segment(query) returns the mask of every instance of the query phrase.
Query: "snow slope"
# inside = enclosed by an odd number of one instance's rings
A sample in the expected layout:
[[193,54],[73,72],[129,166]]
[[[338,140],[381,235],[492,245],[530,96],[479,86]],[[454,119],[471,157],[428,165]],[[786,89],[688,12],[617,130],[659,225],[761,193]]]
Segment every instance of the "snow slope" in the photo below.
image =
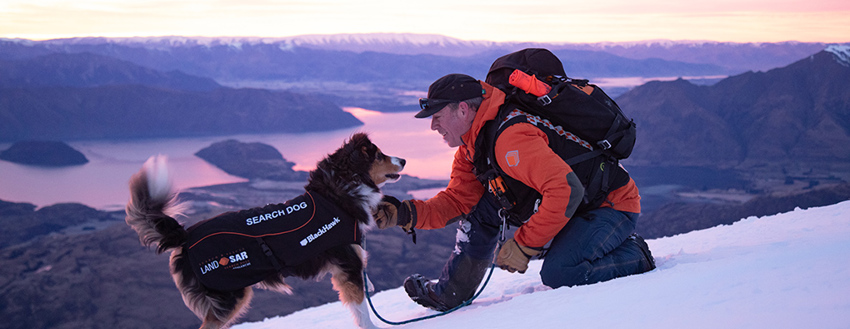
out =
[[[648,241],[659,267],[651,272],[581,287],[550,289],[542,285],[538,277],[541,261],[533,261],[526,275],[513,274],[497,269],[481,296],[471,305],[448,315],[396,327],[401,328],[762,328],[850,328],[850,200],[839,204],[758,218],[751,217],[732,224],[676,236]],[[307,328],[354,328],[348,310],[337,302],[256,323],[238,324],[235,329]],[[436,313],[412,303],[400,288],[378,293],[372,300],[383,317],[391,321],[400,321]],[[393,327],[378,320],[373,313],[372,320],[380,327]]]

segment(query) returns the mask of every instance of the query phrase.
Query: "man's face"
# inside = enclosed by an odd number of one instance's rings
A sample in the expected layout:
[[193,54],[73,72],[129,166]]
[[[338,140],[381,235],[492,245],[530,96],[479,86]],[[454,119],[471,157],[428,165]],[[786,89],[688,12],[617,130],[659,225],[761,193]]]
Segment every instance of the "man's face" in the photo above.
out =
[[457,104],[452,104],[447,106],[432,116],[431,126],[431,130],[436,131],[443,136],[444,141],[451,147],[457,147],[463,144],[461,137],[470,129],[475,112],[471,111],[466,104],[462,102]]

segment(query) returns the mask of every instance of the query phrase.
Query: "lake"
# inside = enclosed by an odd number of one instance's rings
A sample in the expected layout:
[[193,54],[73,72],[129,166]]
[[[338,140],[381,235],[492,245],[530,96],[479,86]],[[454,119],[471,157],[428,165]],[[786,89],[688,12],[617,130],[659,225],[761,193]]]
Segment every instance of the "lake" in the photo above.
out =
[[[231,139],[247,142],[260,142],[276,147],[287,160],[296,163],[295,170],[311,170],[319,160],[342,145],[345,140],[356,132],[366,132],[377,145],[387,154],[405,158],[408,162],[403,173],[423,178],[448,179],[455,149],[448,147],[437,133],[430,130],[430,120],[413,118],[414,112],[398,113],[382,113],[359,108],[344,108],[364,122],[364,126],[334,131],[297,134],[266,134],[114,141],[110,140],[72,141],[67,144],[83,153],[91,162],[80,166],[57,168],[25,166],[0,160],[0,199],[15,202],[26,202],[41,206],[64,202],[78,202],[100,209],[122,209],[129,197],[127,185],[130,176],[137,172],[146,159],[153,155],[162,154],[167,156],[172,169],[173,183],[177,189],[246,181],[241,178],[229,175],[194,155],[198,151],[216,142]],[[0,143],[0,150],[6,150],[12,143]]]

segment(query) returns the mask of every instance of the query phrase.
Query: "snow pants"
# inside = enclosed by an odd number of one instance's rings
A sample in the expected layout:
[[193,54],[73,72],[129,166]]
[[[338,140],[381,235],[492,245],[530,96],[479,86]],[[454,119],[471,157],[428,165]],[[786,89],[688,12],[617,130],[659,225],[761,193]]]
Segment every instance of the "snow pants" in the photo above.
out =
[[[575,215],[568,223],[553,239],[545,256],[540,274],[543,284],[553,288],[589,284],[624,276],[643,272],[645,268],[645,256],[636,242],[628,237],[634,232],[636,220],[640,214],[619,211],[606,207]],[[501,220],[498,214],[498,208],[486,195],[467,216],[459,222],[455,249],[443,269],[438,282],[434,287],[434,291],[448,307],[457,306],[473,296],[494,258],[493,254],[499,239]]]

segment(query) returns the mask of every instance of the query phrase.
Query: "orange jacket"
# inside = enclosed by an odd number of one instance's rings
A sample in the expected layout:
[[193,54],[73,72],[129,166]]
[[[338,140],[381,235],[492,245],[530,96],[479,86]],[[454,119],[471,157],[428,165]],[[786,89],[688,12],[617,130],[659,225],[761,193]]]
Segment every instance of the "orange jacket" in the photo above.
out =
[[[533,124],[519,123],[506,128],[496,141],[495,152],[500,155],[512,152],[516,157],[496,156],[500,166],[508,175],[539,192],[543,197],[537,212],[514,233],[514,239],[522,245],[532,247],[542,247],[564,227],[570,218],[565,216],[566,209],[570,206],[570,195],[572,191],[566,177],[573,171],[548,145],[548,136]],[[462,138],[464,144],[459,147],[454,157],[449,185],[446,189],[430,199],[413,201],[416,208],[417,223],[416,228],[425,229],[443,228],[450,219],[468,213],[487,190],[477,179],[473,169],[474,146],[476,138],[486,122],[495,118],[505,98],[505,93],[481,81],[485,91],[484,100],[478,110],[470,129]],[[630,179],[628,184],[610,193],[603,207],[612,207],[617,210],[636,213],[640,213],[640,197],[634,181]],[[511,158],[511,164],[507,164],[507,158]],[[571,202],[581,202],[580,198]]]

